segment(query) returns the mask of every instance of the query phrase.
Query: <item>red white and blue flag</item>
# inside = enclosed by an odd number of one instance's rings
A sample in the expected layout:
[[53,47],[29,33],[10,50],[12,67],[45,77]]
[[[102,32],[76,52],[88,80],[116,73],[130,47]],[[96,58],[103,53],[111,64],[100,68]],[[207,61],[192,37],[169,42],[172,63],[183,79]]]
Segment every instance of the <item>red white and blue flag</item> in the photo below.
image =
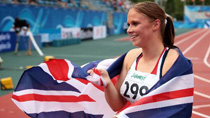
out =
[[123,118],[170,118],[190,118],[192,113],[194,82],[192,68],[192,63],[183,56],[179,50],[180,55],[173,66],[169,70],[147,93],[146,95],[139,100],[116,113],[110,108],[105,99],[103,87],[104,82],[99,79],[89,76],[87,70],[94,68],[102,68],[107,70],[111,78],[116,78],[121,71],[123,61],[126,54],[125,54],[118,58],[114,59],[106,59],[104,60],[91,62],[81,67],[74,64],[68,60],[62,59],[54,59],[27,70],[23,73],[17,86],[12,96],[13,102],[24,112],[31,117],[36,118],[107,118],[111,118],[117,113],[116,117]]

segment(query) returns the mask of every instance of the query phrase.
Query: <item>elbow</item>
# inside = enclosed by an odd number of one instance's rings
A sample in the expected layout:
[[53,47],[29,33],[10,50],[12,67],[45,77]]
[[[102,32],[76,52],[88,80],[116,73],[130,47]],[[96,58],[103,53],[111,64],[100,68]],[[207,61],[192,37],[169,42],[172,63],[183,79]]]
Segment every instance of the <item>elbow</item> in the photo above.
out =
[[116,112],[122,109],[124,107],[117,108],[119,107],[111,107],[114,112]]
[[113,111],[116,112],[122,109],[122,107],[123,109],[126,104],[122,103],[124,104],[117,104],[110,106]]

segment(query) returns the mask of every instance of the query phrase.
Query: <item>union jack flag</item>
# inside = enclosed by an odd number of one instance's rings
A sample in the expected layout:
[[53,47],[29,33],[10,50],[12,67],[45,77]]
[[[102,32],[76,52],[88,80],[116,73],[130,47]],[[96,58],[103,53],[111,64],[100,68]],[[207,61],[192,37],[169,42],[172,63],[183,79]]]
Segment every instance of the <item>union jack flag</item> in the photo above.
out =
[[93,68],[102,68],[107,70],[112,79],[113,83],[121,71],[123,61],[126,54],[123,55],[115,59],[107,59],[99,61],[94,61],[80,67],[65,59],[54,59],[27,70],[23,73],[17,86],[12,96],[12,99],[15,104],[29,116],[35,118],[106,118],[111,118],[114,116],[121,118],[165,118],[190,118],[192,113],[194,80],[193,80],[192,62],[185,58],[179,50],[180,55],[176,61],[166,74],[148,91],[146,95],[136,102],[117,112],[112,111],[105,99],[103,87],[97,85],[102,85],[102,82],[97,79],[99,78],[91,78],[86,71]]

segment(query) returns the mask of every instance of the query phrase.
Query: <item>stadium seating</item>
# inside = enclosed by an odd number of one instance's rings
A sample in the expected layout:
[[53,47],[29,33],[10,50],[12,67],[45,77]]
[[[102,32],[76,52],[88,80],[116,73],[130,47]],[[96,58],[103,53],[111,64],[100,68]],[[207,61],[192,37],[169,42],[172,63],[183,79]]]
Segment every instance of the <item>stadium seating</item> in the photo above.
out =
[[0,3],[13,3],[28,4],[35,5],[48,6],[65,7],[72,8],[89,9],[97,10],[112,11],[125,11],[125,9],[121,6],[122,2],[118,2],[118,0],[115,1],[117,2],[113,2],[113,0],[15,0],[17,2],[14,2],[14,0],[5,0],[1,0]]

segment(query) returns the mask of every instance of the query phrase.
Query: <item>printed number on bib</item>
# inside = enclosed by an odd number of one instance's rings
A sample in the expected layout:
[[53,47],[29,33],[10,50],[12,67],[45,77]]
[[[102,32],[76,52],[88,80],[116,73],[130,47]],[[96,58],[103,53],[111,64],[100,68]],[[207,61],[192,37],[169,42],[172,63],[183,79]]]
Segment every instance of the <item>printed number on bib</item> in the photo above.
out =
[[128,81],[125,82],[126,88],[126,89],[124,93],[124,96],[130,98],[130,95],[128,95],[128,91],[129,91],[133,94],[132,99],[136,99],[137,95],[140,94],[140,96],[146,95],[144,94],[148,91],[148,87],[147,86],[143,86],[139,87],[139,85],[135,83],[134,83],[130,85]]

